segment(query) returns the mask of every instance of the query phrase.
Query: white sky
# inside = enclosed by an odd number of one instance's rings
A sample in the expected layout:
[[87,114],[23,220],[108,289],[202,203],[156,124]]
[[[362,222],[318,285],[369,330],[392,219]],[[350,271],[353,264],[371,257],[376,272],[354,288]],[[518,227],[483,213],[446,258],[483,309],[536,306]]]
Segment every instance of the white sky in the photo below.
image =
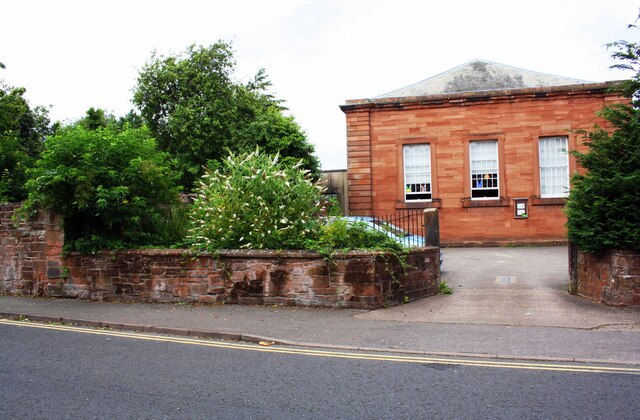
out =
[[263,66],[273,83],[272,92],[285,103],[314,143],[324,169],[346,168],[345,117],[338,107],[348,99],[368,98],[420,81],[476,58],[484,59],[536,71],[592,81],[614,80],[631,76],[608,68],[613,63],[604,44],[621,39],[637,41],[638,30],[626,29],[638,16],[639,4],[631,0],[534,0],[526,2],[514,0],[321,0],[242,0],[218,1],[114,0],[107,2],[59,0],[9,0],[2,3],[0,15],[0,59],[7,67],[0,75],[9,85],[26,87],[31,105],[52,105],[50,114],[54,120],[76,120],[90,107],[104,108],[119,116],[131,109],[130,99],[137,74],[154,49],[163,54],[179,53],[192,43],[209,45],[220,39],[233,42],[237,64],[236,78],[245,82]]

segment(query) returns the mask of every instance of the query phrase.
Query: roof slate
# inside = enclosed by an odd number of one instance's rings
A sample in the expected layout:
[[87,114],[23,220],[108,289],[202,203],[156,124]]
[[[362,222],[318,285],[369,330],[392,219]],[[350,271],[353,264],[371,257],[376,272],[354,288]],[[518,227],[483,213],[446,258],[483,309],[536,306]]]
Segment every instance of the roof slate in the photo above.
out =
[[411,85],[378,96],[372,99],[377,99],[401,97],[412,97],[459,93],[546,87],[593,83],[588,81],[541,73],[505,65],[484,60],[476,59],[440,74]]

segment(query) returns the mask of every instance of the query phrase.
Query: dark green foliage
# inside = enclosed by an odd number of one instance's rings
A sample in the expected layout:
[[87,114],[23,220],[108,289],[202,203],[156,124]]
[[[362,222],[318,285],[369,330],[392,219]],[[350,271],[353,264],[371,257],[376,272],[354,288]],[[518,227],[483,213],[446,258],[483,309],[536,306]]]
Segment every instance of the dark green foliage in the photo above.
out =
[[583,251],[597,253],[606,248],[619,248],[640,251],[640,113],[638,95],[640,84],[640,57],[638,44],[621,41],[610,45],[618,50],[612,56],[624,62],[613,67],[632,69],[637,72],[634,77],[620,86],[620,92],[628,98],[633,105],[611,105],[597,114],[609,122],[614,132],[597,127],[590,131],[580,131],[589,150],[585,153],[574,152],[580,165],[587,170],[586,174],[573,176],[567,211],[569,236]]
[[124,116],[119,118],[116,123],[117,126],[122,129],[127,124],[132,128],[140,128],[145,125],[143,120],[141,116],[133,110],[131,110]]
[[[626,97],[631,98],[636,106],[638,106],[640,99],[639,95],[640,91],[640,43],[636,43],[622,40],[607,44],[607,47],[614,50],[612,57],[620,62],[610,67],[612,68],[631,71],[635,73],[633,77],[626,81],[619,87],[619,91]],[[629,29],[638,29],[636,25],[629,25]]]
[[142,121],[142,117],[133,110],[131,110],[124,116],[119,118],[109,113],[102,109],[96,109],[92,107],[87,111],[85,116],[75,123],[89,130],[95,130],[102,127],[112,126],[120,130],[124,129],[127,124],[131,128],[140,128],[144,126],[144,122]]
[[580,163],[588,172],[583,175],[574,175],[567,209],[569,236],[582,250],[596,253],[606,248],[618,248],[640,250],[640,111],[629,106],[612,106],[601,111],[599,115],[612,123],[615,130],[612,135],[600,127],[584,133],[589,150],[587,153],[574,153]]
[[95,130],[99,128],[106,127],[107,125],[115,123],[115,117],[106,113],[104,110],[91,107],[86,111],[86,115],[76,123],[88,130]]
[[60,129],[56,135],[46,140],[46,148],[34,169],[29,172],[31,179],[28,183],[29,197],[25,204],[26,211],[41,208],[50,209],[63,216],[65,228],[65,243],[68,252],[74,250],[92,252],[108,248],[112,249],[153,245],[169,245],[175,241],[176,227],[171,225],[171,214],[176,211],[173,205],[178,202],[178,192],[168,156],[157,151],[155,142],[146,128],[132,128],[125,126],[122,130],[113,124],[97,125],[95,129],[87,129],[81,122],[72,126]]
[[24,97],[25,89],[9,87],[0,81],[0,201],[22,201],[26,196],[25,184],[27,179],[26,170],[32,166],[42,150],[45,136],[51,132],[51,128],[47,109],[42,107],[31,108]]
[[151,129],[161,150],[168,152],[178,160],[182,185],[189,191],[196,185],[206,166],[218,168],[228,151],[250,153],[257,146],[269,154],[279,153],[282,160],[292,162],[303,159],[303,166],[317,176],[319,162],[313,155],[313,147],[293,118],[284,116],[279,101],[268,95],[267,90],[270,84],[261,70],[250,83],[241,84],[231,78],[236,65],[230,44],[220,41],[208,47],[191,45],[182,55],[165,57],[154,53],[139,74],[133,100],[140,111],[142,118]]
[[342,249],[381,250],[385,250],[398,252],[403,250],[403,246],[390,238],[382,231],[372,230],[363,222],[349,223],[345,218],[337,218],[321,226],[318,233],[317,238],[308,244],[308,248],[324,252],[328,250]]

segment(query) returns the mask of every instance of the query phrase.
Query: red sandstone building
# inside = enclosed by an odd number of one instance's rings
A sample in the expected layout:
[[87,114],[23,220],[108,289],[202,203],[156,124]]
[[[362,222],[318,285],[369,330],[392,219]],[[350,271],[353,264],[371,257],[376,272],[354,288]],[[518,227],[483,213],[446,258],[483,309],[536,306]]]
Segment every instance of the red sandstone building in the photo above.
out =
[[475,60],[424,81],[371,99],[349,100],[341,107],[347,119],[348,207],[352,215],[388,214],[398,210],[432,208],[440,208],[440,233],[443,244],[458,244],[469,242],[561,241],[566,239],[566,217],[564,213],[570,175],[577,169],[575,160],[566,151],[585,148],[574,130],[591,128],[596,124],[606,124],[594,114],[606,105],[623,100],[619,95],[607,92],[613,82],[595,83],[529,71],[480,60]]

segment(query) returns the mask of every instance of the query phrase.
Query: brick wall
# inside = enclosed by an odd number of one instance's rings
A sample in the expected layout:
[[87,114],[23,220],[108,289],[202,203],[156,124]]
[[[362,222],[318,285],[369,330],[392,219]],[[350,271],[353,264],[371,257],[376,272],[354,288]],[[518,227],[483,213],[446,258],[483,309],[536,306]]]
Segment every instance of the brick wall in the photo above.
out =
[[626,250],[608,250],[598,255],[578,251],[576,275],[577,275],[577,294],[596,302],[600,302],[615,306],[640,306],[640,253]]
[[[440,218],[441,238],[444,244],[463,244],[467,242],[562,240],[566,237],[564,199],[540,199],[538,151],[538,139],[542,136],[568,136],[570,149],[584,149],[581,139],[570,130],[593,128],[594,124],[606,125],[604,121],[595,117],[595,113],[606,105],[621,100],[618,96],[607,93],[602,84],[581,89],[553,90],[532,89],[528,91],[473,94],[462,94],[455,96],[348,101],[342,108],[347,118],[347,142],[350,209],[353,214],[386,214],[398,209],[436,207],[441,209]],[[499,140],[500,200],[471,201],[468,148],[471,140]],[[403,145],[430,143],[433,203],[404,203],[402,155]],[[514,219],[514,198],[529,198],[528,219]],[[577,169],[575,159],[570,158],[570,173]]]
[[217,257],[193,255],[188,250],[155,250],[105,251],[95,255],[72,254],[62,257],[63,235],[58,218],[42,213],[36,219],[13,226],[11,219],[17,205],[0,206],[0,262],[3,268],[0,292],[12,294],[38,295],[99,300],[125,300],[151,302],[174,302],[295,305],[373,309],[431,295],[438,293],[440,272],[438,248],[424,248],[410,252],[406,258],[406,271],[392,258],[379,253],[361,252],[337,253],[329,262],[317,253],[297,251],[236,251],[222,252]]

